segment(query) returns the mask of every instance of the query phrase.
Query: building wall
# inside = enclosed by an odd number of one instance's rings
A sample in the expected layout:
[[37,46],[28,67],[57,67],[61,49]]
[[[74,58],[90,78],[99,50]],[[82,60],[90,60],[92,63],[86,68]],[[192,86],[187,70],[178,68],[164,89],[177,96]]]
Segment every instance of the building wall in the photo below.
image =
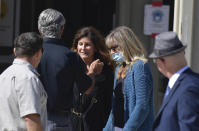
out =
[[[118,5],[116,9],[117,25],[125,25],[130,27],[137,35],[142,42],[148,53],[152,52],[154,41],[154,39],[149,36],[145,36],[143,32],[144,10],[144,5],[146,4],[150,4],[154,1],[163,1],[163,3],[171,3],[173,4],[172,8],[170,8],[171,13],[170,14],[170,24],[169,29],[174,31],[178,33],[179,36],[183,43],[187,45],[187,47],[185,51],[186,53],[186,58],[188,62],[188,65],[195,71],[199,73],[199,60],[198,62],[199,54],[198,52],[199,48],[199,29],[198,31],[199,25],[199,14],[198,16],[199,8],[199,1],[197,0],[163,0],[147,0],[149,1],[143,0],[136,1],[134,0],[117,0],[117,5]],[[154,81],[154,98],[155,112],[157,113],[161,105],[168,79],[158,72],[156,66],[149,60],[152,69]],[[174,21],[172,18],[174,15]],[[175,5],[174,7],[174,3],[175,1]]]
[[175,0],[175,8],[174,27],[174,31],[176,31],[183,42],[183,43],[187,45],[187,47],[185,51],[186,53],[186,58],[189,66],[195,71],[199,73],[199,63],[198,59],[199,55],[198,51],[199,47],[198,41],[199,39],[199,29],[198,31],[199,25],[198,27],[199,22],[199,18],[198,14],[199,8],[199,1],[197,0],[188,0],[190,1],[184,0]]
[[194,35],[190,36],[193,38],[192,45],[193,45],[192,48],[192,53],[191,51],[192,57],[192,61],[191,65],[193,70],[199,73],[199,59],[198,61],[199,55],[199,14],[198,16],[199,8],[199,2],[198,0],[194,0],[193,6],[194,4],[193,11],[193,30],[192,34]]
[[[56,9],[63,13],[66,19],[65,29],[62,37],[66,44],[65,46],[69,47],[69,49],[72,45],[72,42],[75,34],[77,30],[85,26],[93,26],[97,28],[105,37],[113,27],[113,14],[115,14],[115,0],[71,0],[73,1],[67,0],[62,0],[58,2],[55,0],[18,0],[13,2],[13,0],[6,0],[6,2],[10,2],[11,1],[17,5],[14,8],[17,10],[12,13],[15,18],[17,20],[12,22],[16,24],[17,25],[12,25],[16,27],[15,32],[13,31],[14,36],[12,41],[14,41],[14,38],[20,34],[24,32],[29,32],[31,31],[38,32],[37,22],[39,14],[44,10],[48,8],[51,8]],[[14,57],[13,52],[13,44],[14,43],[10,42],[11,47],[4,47],[0,45],[0,73],[12,63]],[[1,36],[0,38],[0,43],[1,41]]]

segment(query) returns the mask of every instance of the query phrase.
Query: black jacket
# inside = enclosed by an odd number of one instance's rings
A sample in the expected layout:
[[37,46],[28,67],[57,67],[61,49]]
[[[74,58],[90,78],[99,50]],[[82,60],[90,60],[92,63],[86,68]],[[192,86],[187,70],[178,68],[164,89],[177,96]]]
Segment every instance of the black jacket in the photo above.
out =
[[103,69],[101,74],[96,76],[96,81],[95,86],[90,95],[83,94],[81,100],[82,102],[80,103],[78,96],[77,97],[78,93],[75,93],[76,99],[77,100],[74,104],[74,109],[78,112],[83,113],[82,117],[82,121],[78,121],[78,117],[74,118],[76,116],[74,115],[73,117],[74,131],[79,131],[79,125],[81,125],[81,130],[84,131],[102,131],[103,127],[104,128],[109,116],[111,108],[112,102],[113,87],[114,73],[113,69],[110,66],[104,65]]
[[44,38],[43,45],[44,52],[40,63],[39,66],[38,70],[41,75],[41,80],[44,85],[46,91],[48,95],[47,106],[47,108],[48,112],[52,112],[57,113],[55,112],[69,111],[72,105],[73,97],[73,91],[74,83],[76,83],[80,92],[84,92],[86,89],[90,87],[92,81],[91,80],[85,73],[85,65],[81,58],[75,53],[68,49],[67,47],[63,46],[64,44],[61,40],[53,38]]

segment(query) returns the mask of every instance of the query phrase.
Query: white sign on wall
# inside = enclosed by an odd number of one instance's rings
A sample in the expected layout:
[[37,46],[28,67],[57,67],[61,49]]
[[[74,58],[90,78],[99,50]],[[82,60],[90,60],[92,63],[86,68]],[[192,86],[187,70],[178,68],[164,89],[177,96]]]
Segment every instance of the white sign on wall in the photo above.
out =
[[158,6],[153,6],[148,4],[146,5],[145,6],[144,23],[144,34],[146,35],[157,34],[163,32],[168,31],[169,25],[169,7],[168,5]]

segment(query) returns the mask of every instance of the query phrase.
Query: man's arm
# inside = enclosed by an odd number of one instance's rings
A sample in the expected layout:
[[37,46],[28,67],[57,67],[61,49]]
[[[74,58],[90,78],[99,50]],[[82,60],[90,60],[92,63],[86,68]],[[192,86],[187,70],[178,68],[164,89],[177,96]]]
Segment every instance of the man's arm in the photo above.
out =
[[38,114],[31,114],[24,117],[24,119],[27,127],[27,131],[42,131],[42,124],[40,119],[40,115]]
[[182,94],[178,101],[178,117],[179,121],[178,121],[180,128],[181,131],[189,131],[193,130],[194,131],[199,130],[199,110],[198,112],[199,106],[199,90],[198,85],[190,85],[186,91]]

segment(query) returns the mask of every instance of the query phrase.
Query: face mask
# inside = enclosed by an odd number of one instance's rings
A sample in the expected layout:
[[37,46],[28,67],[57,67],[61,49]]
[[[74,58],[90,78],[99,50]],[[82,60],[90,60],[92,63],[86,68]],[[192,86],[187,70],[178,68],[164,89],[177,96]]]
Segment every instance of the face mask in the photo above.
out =
[[119,52],[112,54],[112,59],[113,57],[114,61],[119,62],[124,62],[124,59],[121,53],[122,52]]

